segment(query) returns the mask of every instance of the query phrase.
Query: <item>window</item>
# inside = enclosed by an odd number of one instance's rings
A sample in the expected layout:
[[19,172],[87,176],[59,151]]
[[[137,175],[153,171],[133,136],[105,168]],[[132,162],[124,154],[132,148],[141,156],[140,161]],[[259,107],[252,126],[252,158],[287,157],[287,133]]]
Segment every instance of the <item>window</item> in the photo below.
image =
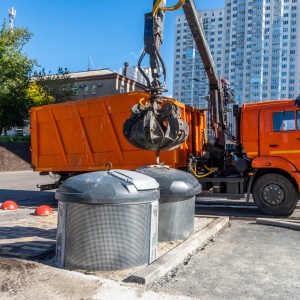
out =
[[97,85],[96,84],[92,84],[91,93],[92,95],[96,95]]
[[84,85],[84,95],[87,96],[88,94],[89,86],[88,85]]
[[78,87],[74,87],[76,86],[72,87],[72,96],[78,96]]
[[296,113],[297,126],[297,130],[300,130],[300,113],[299,109]]
[[[274,132],[285,131],[295,130],[295,120],[294,111],[281,111],[283,112],[279,112],[273,113],[273,130]],[[297,113],[297,120],[298,118],[298,111]]]

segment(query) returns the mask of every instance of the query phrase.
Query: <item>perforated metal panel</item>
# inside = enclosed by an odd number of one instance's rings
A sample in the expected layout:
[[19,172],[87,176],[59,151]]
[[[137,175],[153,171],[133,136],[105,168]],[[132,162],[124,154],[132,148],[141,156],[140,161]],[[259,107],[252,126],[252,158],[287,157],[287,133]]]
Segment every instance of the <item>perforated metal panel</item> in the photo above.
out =
[[90,271],[97,270],[114,270],[125,269],[148,263],[149,256],[150,234],[151,208],[151,203],[131,205],[89,205],[74,203],[67,203],[67,210],[65,234],[66,238],[64,267],[67,269],[82,269]]
[[175,196],[171,197],[161,197],[159,200],[159,220],[158,241],[161,242],[177,240],[184,240],[191,236],[194,232],[194,224],[195,202],[195,196],[189,196],[185,197],[179,196]]

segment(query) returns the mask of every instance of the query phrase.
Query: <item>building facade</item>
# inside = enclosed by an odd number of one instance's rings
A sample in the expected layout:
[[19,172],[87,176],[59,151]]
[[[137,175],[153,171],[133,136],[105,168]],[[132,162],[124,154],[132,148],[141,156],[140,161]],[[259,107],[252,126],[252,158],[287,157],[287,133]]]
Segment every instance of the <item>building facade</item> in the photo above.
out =
[[73,100],[85,99],[99,97],[112,94],[116,94],[135,91],[138,90],[145,90],[146,87],[142,84],[136,81],[118,73],[113,72],[108,69],[98,70],[90,71],[69,73],[70,78],[74,83]]
[[[225,0],[225,8],[213,10],[199,10],[199,17],[203,24],[207,40],[219,74],[231,83],[231,89],[235,94],[235,101],[239,104],[269,100],[295,98],[299,95],[300,69],[299,28],[300,0]],[[186,21],[184,15],[176,17],[175,47],[173,91],[174,97],[188,104],[204,109],[207,105],[205,97],[208,93],[208,89],[206,77],[199,55],[196,49]]]
[[[141,73],[138,68],[138,66],[134,66],[130,67],[127,62],[126,64],[125,62],[124,66],[125,67],[120,69],[119,68],[118,73],[123,75],[134,81],[144,85],[147,86],[147,82],[143,75]],[[152,80],[151,67],[142,67],[142,69],[147,77],[148,77],[151,83]]]

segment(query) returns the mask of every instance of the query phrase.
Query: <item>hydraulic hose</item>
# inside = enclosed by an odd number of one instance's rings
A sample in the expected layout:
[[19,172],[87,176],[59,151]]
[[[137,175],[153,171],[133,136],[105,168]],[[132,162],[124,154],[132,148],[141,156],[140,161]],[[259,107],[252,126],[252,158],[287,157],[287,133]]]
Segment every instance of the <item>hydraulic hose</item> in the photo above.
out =
[[213,171],[215,170],[210,169],[205,165],[204,164],[205,169],[209,171],[208,173],[202,175],[198,175],[196,171],[196,165],[193,169],[192,167],[191,170],[193,174],[196,178],[202,178],[207,176],[215,172]]

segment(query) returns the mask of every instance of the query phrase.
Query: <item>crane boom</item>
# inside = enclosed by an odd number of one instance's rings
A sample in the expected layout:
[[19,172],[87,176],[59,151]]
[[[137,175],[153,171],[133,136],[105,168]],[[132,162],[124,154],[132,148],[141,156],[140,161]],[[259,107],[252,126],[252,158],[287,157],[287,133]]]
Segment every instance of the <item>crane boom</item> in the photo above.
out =
[[[226,80],[222,82],[216,68],[206,40],[204,30],[200,20],[193,0],[178,0],[178,3],[172,7],[166,7],[166,0],[154,0],[152,12],[145,14],[144,43],[144,49],[138,63],[139,70],[146,79],[150,96],[148,100],[147,106],[135,105],[132,109],[131,117],[124,123],[123,130],[124,137],[133,145],[144,150],[157,150],[157,161],[159,161],[159,150],[171,150],[180,146],[186,139],[189,133],[188,124],[181,119],[180,114],[180,110],[176,104],[168,102],[162,105],[163,101],[162,92],[166,91],[165,86],[159,79],[161,75],[161,68],[166,79],[166,69],[162,58],[160,52],[161,45],[163,40],[164,16],[165,11],[171,10],[175,10],[182,7],[191,31],[194,40],[204,66],[209,82],[210,89],[209,96],[209,102],[210,122],[215,136],[214,145],[209,145],[209,150],[213,147],[225,149],[225,133],[227,129],[228,96],[229,84]],[[140,63],[146,54],[150,56],[150,64],[152,80],[144,73]]]
[[208,78],[210,91],[209,92],[209,105],[208,110],[210,114],[210,122],[214,132],[215,137],[214,146],[221,148],[225,148],[225,132],[227,132],[228,123],[227,114],[229,110],[228,105],[229,100],[231,100],[232,95],[229,91],[230,87],[229,82],[224,79],[221,79],[216,69],[213,58],[206,39],[204,29],[201,22],[195,5],[194,0],[186,0],[182,7],[197,49],[201,58],[204,68]]

